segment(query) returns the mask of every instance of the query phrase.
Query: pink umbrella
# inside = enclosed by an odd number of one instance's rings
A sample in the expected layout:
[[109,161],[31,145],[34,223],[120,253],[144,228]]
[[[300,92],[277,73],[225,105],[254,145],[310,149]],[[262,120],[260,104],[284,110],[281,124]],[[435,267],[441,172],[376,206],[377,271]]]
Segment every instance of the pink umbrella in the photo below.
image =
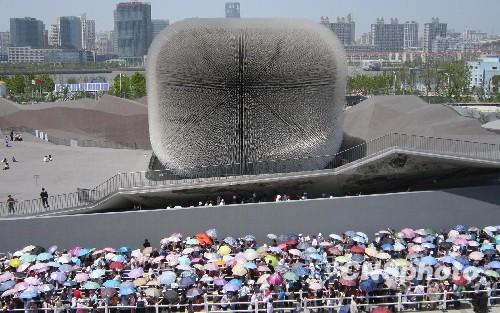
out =
[[137,268],[132,270],[128,273],[128,277],[132,278],[136,279],[134,278],[142,277],[144,274],[144,272],[142,268]]
[[414,243],[418,243],[420,244],[426,241],[425,238],[421,237],[415,237],[413,240]]
[[79,246],[76,246],[69,251],[69,252],[72,257],[73,257],[77,256],[78,252],[83,248]]
[[174,266],[178,264],[179,264],[179,256],[176,254],[168,254],[165,259],[170,266]]
[[48,269],[48,265],[45,263],[37,263],[30,267],[30,270],[34,270],[36,271],[45,269],[46,270]]
[[279,274],[272,274],[267,278],[267,282],[271,285],[281,285],[283,282],[283,277]]
[[89,279],[89,275],[86,273],[79,273],[75,275],[75,281],[80,282],[84,282],[88,280]]
[[18,291],[14,289],[10,289],[2,293],[1,297],[5,297],[13,295],[15,295]]
[[217,266],[213,263],[208,263],[204,265],[204,269],[208,271],[217,271],[219,270]]
[[17,292],[20,292],[28,288],[29,286],[29,284],[25,282],[20,282],[15,285],[13,289]]
[[417,252],[421,252],[425,250],[426,249],[419,245],[415,245],[411,246],[408,250],[410,254],[413,253]]
[[404,236],[404,238],[409,239],[411,239],[415,237],[416,235],[414,230],[410,228],[405,228],[401,230],[401,234],[402,232]]
[[163,256],[159,256],[155,258],[152,260],[152,263],[157,264],[159,263],[164,259],[166,258]]
[[115,253],[116,251],[116,249],[109,247],[107,247],[103,249],[105,251],[109,253]]
[[65,273],[58,271],[59,272],[55,272],[51,273],[50,277],[51,279],[60,283],[62,283],[66,280],[66,276]]
[[478,261],[483,259],[484,258],[484,254],[482,252],[476,251],[474,252],[473,252],[469,255],[469,259],[474,260],[478,260]]
[[25,277],[24,282],[25,282],[30,285],[39,285],[40,283],[40,281],[36,278],[31,276],[26,278]]
[[468,243],[467,239],[459,237],[460,238],[457,238],[454,242],[454,244],[459,245],[467,245]]
[[14,276],[11,272],[6,272],[0,275],[0,282],[4,282],[10,280],[11,280],[15,277]]

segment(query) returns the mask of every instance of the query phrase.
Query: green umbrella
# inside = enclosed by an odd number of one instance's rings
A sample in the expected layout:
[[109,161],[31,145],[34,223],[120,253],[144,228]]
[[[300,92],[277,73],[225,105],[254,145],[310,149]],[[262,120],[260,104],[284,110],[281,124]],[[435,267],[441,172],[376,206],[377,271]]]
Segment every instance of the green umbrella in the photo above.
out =
[[272,263],[270,264],[274,267],[278,264],[278,260],[275,256],[271,255],[270,256],[269,254],[265,256],[264,260],[267,264]]
[[88,290],[93,290],[101,288],[99,287],[101,286],[97,283],[92,281],[87,281],[82,287],[83,289]]
[[499,273],[493,270],[488,270],[484,272],[484,274],[490,277],[496,278],[500,278],[500,275],[498,274]]
[[341,256],[337,256],[335,259],[335,261],[340,263],[344,263],[348,262],[348,260],[346,256],[342,255]]
[[296,273],[292,272],[288,271],[290,272],[286,272],[283,277],[284,277],[285,280],[295,282],[299,280],[299,276]]

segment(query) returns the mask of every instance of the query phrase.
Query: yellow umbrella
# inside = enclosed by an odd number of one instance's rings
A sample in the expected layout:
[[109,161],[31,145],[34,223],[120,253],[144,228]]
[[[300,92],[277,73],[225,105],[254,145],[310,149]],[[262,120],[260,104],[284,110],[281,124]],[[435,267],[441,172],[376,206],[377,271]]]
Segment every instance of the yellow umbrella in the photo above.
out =
[[374,248],[373,248],[370,247],[365,249],[365,254],[371,257],[376,257],[378,253],[378,251]]
[[22,262],[21,261],[19,258],[14,258],[10,260],[9,261],[9,266],[16,268],[21,265]]
[[269,248],[265,245],[261,246],[257,249],[257,251],[258,255],[262,257],[264,257],[267,253],[267,248]]
[[231,248],[229,246],[225,245],[219,248],[218,253],[219,255],[223,256],[227,255],[231,253]]
[[142,277],[138,278],[133,281],[133,283],[135,287],[139,287],[145,285],[146,285],[147,282],[146,278]]
[[391,257],[388,253],[382,252],[383,253],[378,253],[376,257],[379,259],[386,260],[386,259],[390,259]]
[[216,259],[218,260],[214,260],[213,263],[218,266],[221,267],[225,265],[225,264],[224,260],[220,259]]
[[410,262],[405,259],[396,259],[395,261],[394,259],[394,264],[399,267],[408,267],[410,264]]
[[236,276],[243,276],[248,273],[247,272],[247,271],[241,264],[237,263],[232,269],[232,273]]

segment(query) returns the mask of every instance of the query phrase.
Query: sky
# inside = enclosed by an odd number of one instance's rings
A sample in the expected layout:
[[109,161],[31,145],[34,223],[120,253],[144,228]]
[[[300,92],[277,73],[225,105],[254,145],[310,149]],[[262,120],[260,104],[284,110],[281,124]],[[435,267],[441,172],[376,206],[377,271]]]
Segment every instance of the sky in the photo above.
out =
[[[375,22],[377,17],[384,17],[387,21],[392,17],[397,17],[401,23],[410,20],[414,20],[422,24],[429,21],[434,16],[440,17],[441,21],[448,23],[448,28],[460,32],[466,29],[481,30],[490,34],[500,33],[500,23],[498,17],[500,10],[500,0],[241,0],[241,17],[275,17],[302,18],[319,21],[321,16],[327,16],[334,19],[338,16],[344,16],[351,12],[356,23],[356,37],[370,30],[370,24]],[[58,16],[80,15],[86,13],[88,19],[96,19],[96,31],[113,30],[113,10],[119,0],[0,0],[0,31],[5,31],[9,29],[9,18],[29,16],[44,20],[47,29],[50,24],[54,24]],[[152,7],[152,18],[163,19],[168,19],[172,22],[191,17],[224,17],[224,6],[225,0],[150,0]]]

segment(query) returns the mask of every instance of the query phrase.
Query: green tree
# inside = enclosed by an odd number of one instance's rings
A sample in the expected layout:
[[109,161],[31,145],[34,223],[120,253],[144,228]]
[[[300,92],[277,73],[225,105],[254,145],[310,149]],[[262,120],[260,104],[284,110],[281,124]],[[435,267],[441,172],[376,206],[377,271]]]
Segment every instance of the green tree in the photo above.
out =
[[129,77],[120,73],[120,74],[116,76],[111,87],[110,88],[110,94],[111,94],[118,97],[130,99],[131,97],[131,86]]
[[132,99],[136,99],[142,97],[146,95],[146,82],[144,74],[137,72],[130,77],[131,98]]
[[53,79],[47,74],[42,74],[40,78],[42,82],[42,87],[45,92],[50,92],[54,91],[55,85]]
[[22,75],[16,75],[12,77],[6,82],[9,93],[14,96],[20,95],[24,93],[26,88],[26,81],[24,76]]

